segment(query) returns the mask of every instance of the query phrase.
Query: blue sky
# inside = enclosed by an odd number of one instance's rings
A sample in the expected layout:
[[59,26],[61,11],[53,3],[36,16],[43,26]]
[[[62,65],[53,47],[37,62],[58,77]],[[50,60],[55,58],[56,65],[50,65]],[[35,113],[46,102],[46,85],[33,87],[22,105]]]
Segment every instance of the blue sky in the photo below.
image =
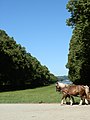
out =
[[72,31],[70,27],[66,26],[66,19],[69,18],[70,15],[66,9],[66,5],[68,2],[68,0],[0,0],[0,29],[2,29],[6,31],[9,36],[14,37],[15,41],[25,47],[27,52],[31,53],[31,55],[35,57],[39,60],[42,65],[46,65],[50,71],[52,73],[55,75],[67,75],[68,73],[68,71],[65,66],[68,60],[69,44],[72,35]]

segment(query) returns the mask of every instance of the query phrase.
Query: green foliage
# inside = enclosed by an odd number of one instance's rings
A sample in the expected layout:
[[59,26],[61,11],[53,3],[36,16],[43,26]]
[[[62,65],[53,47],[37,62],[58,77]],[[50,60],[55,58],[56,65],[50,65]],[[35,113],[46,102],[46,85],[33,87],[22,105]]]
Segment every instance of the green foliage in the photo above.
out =
[[8,89],[21,89],[29,87],[36,87],[46,85],[48,85],[56,81],[56,78],[53,74],[53,79],[51,74],[46,66],[42,66],[38,60],[29,53],[26,52],[25,48],[21,46],[22,45],[16,43],[16,42],[13,38],[8,36],[5,31],[1,30],[0,31],[0,86],[1,84],[0,90],[1,88],[3,89],[8,87]]
[[70,45],[68,57],[68,62],[66,66],[69,70],[69,75],[68,75],[70,80],[76,84],[85,84],[90,85],[89,77],[90,71],[90,1],[88,0],[69,0],[68,5],[67,3],[67,8],[70,13],[71,13],[71,17],[67,20],[67,24],[68,26],[72,26],[73,28],[73,33],[70,43]]
[[74,27],[75,26],[78,24],[83,24],[81,23],[87,24],[88,24],[88,23],[90,20],[90,1],[88,0],[69,0],[67,6],[66,6],[68,10],[68,12],[72,13],[71,14],[71,16],[67,21],[67,25]]

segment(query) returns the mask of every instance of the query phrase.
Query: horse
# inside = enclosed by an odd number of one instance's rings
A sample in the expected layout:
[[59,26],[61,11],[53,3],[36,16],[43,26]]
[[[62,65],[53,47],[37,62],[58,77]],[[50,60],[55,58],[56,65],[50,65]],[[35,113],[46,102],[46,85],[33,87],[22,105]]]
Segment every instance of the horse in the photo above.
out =
[[[60,93],[61,89],[63,89],[64,87],[68,87],[69,85],[70,84],[66,84],[58,82],[56,84],[56,91],[59,91]],[[70,95],[65,95],[63,94],[62,100],[63,99],[61,103],[61,104],[65,103],[66,105],[66,100],[68,97],[71,102],[70,97]],[[74,103],[74,99],[71,95],[71,97]]]
[[56,86],[56,91],[60,91],[59,92],[61,91],[63,95],[62,98],[61,104],[63,104],[64,98],[65,100],[68,96],[70,99],[70,105],[72,105],[74,100],[73,97],[74,96],[80,96],[81,99],[79,105],[83,105],[82,104],[85,99],[85,103],[88,104],[87,95],[88,97],[89,87],[88,86],[80,85],[69,85],[62,88],[60,85],[60,84],[57,83]]

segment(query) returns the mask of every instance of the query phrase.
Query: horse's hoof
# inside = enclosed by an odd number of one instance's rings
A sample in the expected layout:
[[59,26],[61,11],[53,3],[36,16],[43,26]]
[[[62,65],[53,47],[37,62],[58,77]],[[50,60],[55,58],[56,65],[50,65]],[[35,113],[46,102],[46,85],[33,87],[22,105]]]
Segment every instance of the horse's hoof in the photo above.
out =
[[72,106],[74,104],[69,104]]
[[80,106],[83,104],[79,103],[79,107]]
[[66,104],[60,104],[62,106]]

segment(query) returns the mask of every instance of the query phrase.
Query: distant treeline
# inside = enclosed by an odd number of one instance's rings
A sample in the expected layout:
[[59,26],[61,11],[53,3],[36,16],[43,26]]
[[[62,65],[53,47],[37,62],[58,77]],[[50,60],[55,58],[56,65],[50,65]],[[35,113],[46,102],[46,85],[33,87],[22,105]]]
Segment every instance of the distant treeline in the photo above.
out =
[[57,76],[58,81],[70,80],[68,78],[68,76]]
[[6,90],[11,89],[9,90],[17,89],[32,88],[42,86],[48,85],[53,83],[57,81],[57,77],[50,73],[50,72],[46,66],[41,65],[41,63],[34,57],[29,53],[27,53],[24,47],[23,47],[19,44],[17,44],[13,37],[9,37],[5,31],[1,30],[0,31],[0,90]]

